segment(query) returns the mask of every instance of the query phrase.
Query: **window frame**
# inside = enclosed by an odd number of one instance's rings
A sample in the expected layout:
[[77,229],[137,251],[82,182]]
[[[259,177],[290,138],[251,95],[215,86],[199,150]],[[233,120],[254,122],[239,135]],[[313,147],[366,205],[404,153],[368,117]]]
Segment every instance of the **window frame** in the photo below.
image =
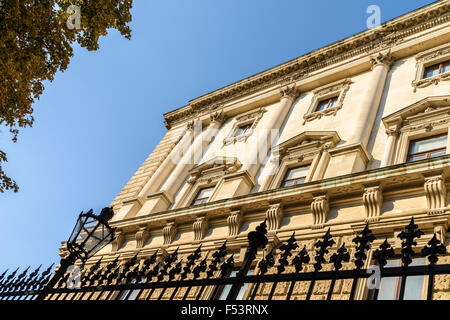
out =
[[431,49],[416,55],[416,73],[414,78],[411,84],[415,93],[419,89],[427,87],[433,84],[438,85],[442,81],[450,81],[450,71],[443,72],[429,77],[425,77],[425,72],[427,68],[438,65],[443,64],[450,61],[450,46],[447,44]]
[[[371,301],[399,301],[400,288],[401,284],[402,276],[396,276],[398,277],[388,277],[390,278],[395,278],[396,281],[394,291],[394,300],[379,300],[377,297],[377,300],[374,300],[375,289],[369,290],[366,291],[366,295],[365,299]],[[423,274],[421,293],[420,292],[421,297],[420,300],[425,300],[428,284],[428,276]],[[401,267],[403,264],[401,260],[401,253],[396,253],[394,258],[387,260],[390,261],[396,260],[397,264],[395,267]],[[418,256],[418,257],[413,258],[413,262],[416,259],[423,259],[424,264],[422,265],[426,266],[428,265],[428,261],[426,258]],[[406,282],[411,277],[416,277],[414,276],[408,276]],[[380,285],[379,291],[381,288],[381,282]]]
[[[311,165],[310,164],[306,164],[306,165],[295,166],[289,167],[287,168],[283,177],[280,184],[280,188],[285,188],[300,185],[306,183],[306,180],[307,178],[310,174],[311,169]],[[291,170],[299,168],[305,168],[308,167],[308,171],[306,175],[306,176],[293,179],[286,179],[287,176]],[[298,184],[299,183],[295,183],[291,185],[288,186],[284,185],[288,182],[294,181],[296,182],[300,180],[304,181],[303,182]]]
[[[239,142],[245,142],[252,134],[266,111],[264,107],[259,108],[259,109],[244,113],[236,117],[233,126],[228,135],[223,141],[223,146],[230,145]],[[238,128],[249,125],[251,127],[247,131],[240,135],[236,135]]]
[[[421,161],[419,160],[409,160],[411,157],[425,154],[426,155],[425,159],[421,159],[421,160],[430,159],[431,159],[431,153],[432,153],[440,151],[445,151],[447,154],[448,148],[447,149],[448,143],[448,133],[442,133],[440,134],[432,135],[417,139],[410,139],[409,142],[408,151],[406,161],[407,162]],[[441,148],[434,149],[428,150],[423,152],[411,153],[411,149],[414,142],[417,142],[427,140],[434,138],[443,137],[441,136],[445,136],[447,137],[447,141],[445,147]]]
[[[345,79],[320,87],[313,91],[313,97],[309,108],[307,112],[303,117],[303,124],[307,124],[305,123],[316,119],[320,119],[325,116],[336,115],[338,111],[342,108],[347,93],[352,83],[351,79]],[[318,110],[319,103],[325,100],[335,98],[333,97],[337,97],[336,101],[332,107],[326,108],[322,110]]]
[[[314,112],[320,112],[329,109],[329,108],[334,107],[335,104],[337,104],[339,97],[339,95],[335,95],[328,98],[326,98],[319,100],[316,107],[316,111]],[[327,102],[326,106],[322,109],[319,109],[319,106],[320,108],[322,102],[325,102],[323,101],[327,101]],[[331,106],[332,101],[333,103],[334,101],[333,106]]]
[[[192,206],[196,205],[207,204],[214,194],[215,185],[213,186],[206,186],[198,189],[198,190],[192,200],[190,205]],[[198,197],[202,191],[207,190],[209,189],[211,190],[211,194],[209,197],[205,198],[198,198]],[[195,203],[200,200],[205,201],[203,202]]]
[[[442,70],[445,64],[448,64],[450,68],[450,59],[446,60],[444,60],[439,62],[435,64],[427,65],[429,66],[424,65],[424,69],[422,79],[426,79],[434,77],[445,73],[450,72],[450,70],[448,71],[444,71]],[[437,66],[438,73],[435,75],[433,75],[428,77],[426,76],[427,72],[427,69],[429,69]]]

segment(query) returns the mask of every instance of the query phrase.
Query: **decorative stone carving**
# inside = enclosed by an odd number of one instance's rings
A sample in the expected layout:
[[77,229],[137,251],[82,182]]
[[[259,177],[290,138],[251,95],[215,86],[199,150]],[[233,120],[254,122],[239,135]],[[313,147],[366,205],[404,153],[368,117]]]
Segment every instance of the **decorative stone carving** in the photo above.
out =
[[395,61],[394,57],[392,55],[390,50],[385,53],[381,53],[381,52],[376,56],[370,58],[372,59],[370,59],[372,66],[372,70],[375,66],[380,65],[384,65],[390,68]]
[[372,186],[374,187],[369,187],[365,189],[363,196],[363,201],[365,209],[366,221],[370,223],[378,221],[381,215],[381,209],[383,202],[383,197],[382,190],[381,186]]
[[228,229],[229,233],[228,236],[230,237],[234,237],[238,235],[239,234],[239,230],[242,224],[242,214],[241,210],[234,210],[236,211],[231,211],[231,212],[227,219]]
[[[320,131],[306,131],[282,143],[273,149],[271,162],[274,178],[268,181],[264,188],[278,188],[282,181],[288,168],[305,165],[309,165],[319,156],[323,149],[321,148],[327,149],[335,147],[340,140],[340,138],[336,132]],[[309,182],[318,168],[317,167],[311,169],[306,178],[305,182]],[[324,168],[319,168],[320,170]]]
[[119,230],[115,232],[115,238],[112,242],[112,252],[118,251],[119,249],[122,245],[125,239],[124,235],[122,230]]
[[[433,130],[437,134],[446,131],[450,122],[450,98],[446,95],[442,96],[432,96],[425,98],[399,110],[387,116],[382,119],[385,128],[394,134],[395,132],[389,130],[398,130],[398,137],[391,138],[392,152],[393,157],[390,164],[398,164],[406,162],[410,140],[416,139],[420,135],[423,137],[434,135]],[[394,153],[393,149],[397,150]]]
[[313,224],[312,229],[321,229],[323,228],[327,218],[330,210],[329,205],[328,196],[326,195],[317,195],[319,196],[315,196],[313,201],[311,204],[311,208],[313,216]]
[[282,98],[286,98],[294,100],[298,97],[299,93],[297,89],[295,84],[291,85],[288,85],[280,88],[280,92],[282,96]]
[[145,226],[141,227],[138,230],[135,235],[136,241],[136,248],[143,248],[145,244],[148,239],[150,234],[147,227]]
[[203,239],[208,229],[208,222],[206,218],[207,217],[197,217],[196,221],[193,223],[194,237],[194,241],[199,241]]
[[450,72],[446,72],[427,78],[423,78],[426,66],[432,65],[435,63],[437,63],[443,59],[450,58],[450,47],[447,45],[439,47],[438,49],[429,50],[416,56],[417,63],[416,66],[416,77],[412,84],[415,93],[419,88],[424,88],[429,86],[433,84],[438,85],[442,81],[450,81]]
[[[352,82],[350,79],[346,79],[321,87],[313,91],[314,95],[309,109],[307,113],[303,117],[304,121],[303,124],[309,121],[322,118],[324,116],[336,115],[338,111],[343,107],[344,100]],[[319,102],[325,99],[334,97],[334,96],[338,95],[338,99],[334,106],[320,111],[316,111]]]
[[[235,118],[235,122],[232,129],[228,135],[228,137],[223,140],[223,144],[226,145],[232,144],[238,142],[246,141],[252,134],[266,111],[266,108],[261,108],[256,111],[252,111],[251,113],[247,113],[239,116]],[[249,125],[247,124],[252,124],[250,129],[247,133],[237,136],[233,136],[238,128],[244,125]]]
[[225,117],[223,111],[217,111],[211,114],[210,113],[210,118],[212,123],[216,123],[221,124],[225,119]]
[[168,245],[172,243],[175,236],[177,232],[177,227],[175,223],[176,222],[169,222],[164,226],[163,231],[163,243],[164,245]]
[[270,205],[269,209],[266,212],[267,226],[267,230],[270,231],[274,232],[274,231],[278,230],[279,226],[280,226],[283,215],[282,205],[281,203],[277,203],[277,204]]
[[233,173],[239,170],[242,165],[237,158],[231,157],[216,157],[199,165],[189,171],[190,176],[187,183],[194,184],[198,182],[201,185],[210,184],[219,181],[221,177],[228,174]]
[[194,130],[195,122],[194,120],[190,120],[192,121],[188,121],[186,126],[187,130],[192,131]]
[[399,130],[395,129],[387,129],[386,132],[387,135],[390,136],[397,137],[399,133]]
[[430,215],[437,214],[445,212],[446,200],[446,193],[447,195],[446,189],[445,182],[443,174],[435,176],[425,178],[425,182],[424,187],[427,201],[428,213]]
[[248,95],[257,91],[285,83],[287,79],[299,79],[335,64],[361,55],[362,53],[381,48],[389,48],[395,44],[399,44],[417,34],[448,22],[448,4],[444,2],[437,4],[433,9],[427,8],[417,10],[398,20],[393,21],[384,27],[382,33],[377,27],[360,35],[347,38],[334,45],[325,47],[276,67],[260,73],[200,97],[191,101],[189,105],[168,113],[164,117],[169,126],[187,119],[205,112],[210,112],[210,106],[219,104]]

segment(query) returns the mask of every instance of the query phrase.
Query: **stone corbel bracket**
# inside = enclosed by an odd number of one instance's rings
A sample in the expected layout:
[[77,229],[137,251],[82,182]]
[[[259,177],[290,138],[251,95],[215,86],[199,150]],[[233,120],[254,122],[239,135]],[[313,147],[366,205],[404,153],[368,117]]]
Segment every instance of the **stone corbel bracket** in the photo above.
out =
[[209,227],[208,221],[206,217],[204,216],[200,216],[202,217],[197,217],[194,223],[193,222],[194,237],[194,241],[201,241],[204,237]]
[[119,250],[123,243],[125,239],[125,236],[122,230],[118,230],[116,231],[115,232],[115,238],[112,242],[112,252],[115,252]]
[[313,222],[312,229],[323,229],[327,218],[329,214],[330,209],[329,202],[329,198],[327,194],[317,194],[319,195],[315,195],[311,204],[311,208],[313,216]]
[[283,216],[283,207],[281,203],[277,203],[275,204],[271,204],[266,212],[267,225],[267,229],[269,233],[277,233],[275,232],[279,229]]
[[143,248],[150,235],[150,233],[147,226],[141,226],[135,235],[136,243],[136,248],[138,249]]
[[229,215],[227,219],[228,229],[228,237],[230,237],[235,238],[239,233],[240,228],[242,225],[243,220],[241,208],[236,210],[232,210]]
[[426,176],[424,186],[425,194],[427,201],[427,207],[429,215],[441,214],[445,213],[446,207],[446,197],[447,193],[445,183],[445,177],[443,173],[441,173],[431,176]]
[[169,245],[172,243],[174,238],[178,231],[177,225],[172,221],[170,221],[164,226],[163,231],[163,245]]
[[367,222],[371,223],[379,221],[381,214],[381,210],[383,203],[383,193],[381,185],[376,185],[372,186],[366,186],[363,195],[363,201],[365,209],[366,221]]

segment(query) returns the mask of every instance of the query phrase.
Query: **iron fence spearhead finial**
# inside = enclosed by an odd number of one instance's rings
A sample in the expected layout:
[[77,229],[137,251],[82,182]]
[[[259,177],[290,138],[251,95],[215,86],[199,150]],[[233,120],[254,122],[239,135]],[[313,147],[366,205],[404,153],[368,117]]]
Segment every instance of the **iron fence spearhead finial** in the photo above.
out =
[[310,257],[308,253],[305,245],[303,248],[292,261],[292,263],[294,266],[296,270],[296,273],[300,272],[303,268],[303,264],[306,264],[310,262]]
[[364,265],[366,258],[367,260],[367,255],[366,253],[371,247],[372,242],[377,238],[372,234],[372,232],[369,228],[369,224],[367,223],[365,227],[358,236],[353,239],[352,242],[356,244],[356,250],[354,255],[355,257],[355,262],[354,262],[357,268],[357,269],[361,269]]
[[315,259],[316,263],[314,264],[314,268],[316,272],[320,271],[322,268],[322,264],[326,262],[325,258],[323,257],[329,252],[328,248],[334,246],[335,242],[332,238],[330,231],[330,227],[323,237],[314,245],[317,249]]
[[431,266],[436,264],[438,260],[438,254],[446,254],[447,252],[446,248],[437,237],[435,232],[432,239],[428,242],[428,246],[424,247],[421,252],[423,257],[428,257]]
[[382,268],[387,264],[387,259],[395,256],[395,254],[394,250],[388,242],[386,237],[384,242],[380,245],[379,249],[378,249],[373,253],[373,257],[376,262],[377,260],[378,265]]
[[412,248],[417,245],[416,238],[420,238],[424,234],[418,227],[414,222],[414,217],[412,217],[409,225],[405,227],[406,231],[402,231],[397,237],[402,240],[402,258],[403,266],[406,267],[411,263],[414,256],[414,251]]

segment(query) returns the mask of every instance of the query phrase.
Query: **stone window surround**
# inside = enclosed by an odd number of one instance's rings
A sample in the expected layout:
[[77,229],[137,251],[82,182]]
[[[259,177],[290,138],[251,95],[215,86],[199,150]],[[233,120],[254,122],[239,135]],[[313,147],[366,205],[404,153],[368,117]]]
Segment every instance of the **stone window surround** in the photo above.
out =
[[191,186],[186,192],[185,196],[178,202],[182,205],[176,207],[188,207],[190,206],[200,190],[211,187],[215,187],[209,199],[209,201],[215,197],[220,186],[220,182],[225,175],[236,172],[242,165],[237,158],[216,157],[194,168],[190,171],[190,175],[187,181]]
[[[450,121],[450,97],[430,97],[422,100],[407,108],[414,110],[414,106],[419,109],[410,115],[407,114],[408,110],[404,111],[404,115],[399,115],[395,117],[386,117],[383,121],[386,128],[386,134],[394,136],[396,141],[391,162],[392,165],[406,163],[410,144],[411,141],[446,133],[449,134],[450,129],[449,125]],[[447,154],[450,154],[450,139],[447,140]]]
[[[314,96],[313,96],[311,104],[307,112],[303,117],[304,121],[303,124],[309,121],[322,118],[323,116],[327,116],[331,115],[335,116],[338,111],[343,107],[343,102],[352,82],[350,79],[345,79],[320,87],[313,91]],[[318,106],[319,102],[325,99],[329,99],[336,96],[337,97],[337,101],[333,107],[325,109],[320,111],[316,111]]]
[[[396,159],[396,164],[403,163],[407,161],[408,153],[410,142],[416,140],[430,137],[446,133],[448,134],[449,129],[448,125],[444,125],[446,126],[441,126],[437,127],[430,131],[427,131],[427,129],[420,129],[410,132],[401,132],[399,139],[399,147]],[[450,150],[449,147],[449,143],[447,140],[447,153],[448,155]]]
[[[258,123],[261,119],[266,111],[266,108],[259,108],[257,111],[253,110],[235,117],[235,121],[232,129],[229,133],[227,137],[222,141],[224,146],[236,143],[237,142],[245,142],[252,134]],[[242,126],[249,125],[247,124],[251,124],[250,130],[246,133],[238,136],[234,136],[237,129]]]
[[445,61],[450,60],[450,47],[447,43],[446,45],[437,47],[430,50],[424,52],[416,56],[416,73],[415,78],[412,82],[412,87],[414,88],[414,92],[416,92],[418,88],[424,88],[429,86],[433,84],[437,85],[442,81],[450,81],[450,72],[442,73],[428,78],[424,78],[424,74],[425,68]]
[[313,177],[314,176],[323,150],[332,148],[336,146],[340,139],[337,134],[331,135],[323,135],[323,137],[314,139],[309,137],[313,134],[305,132],[305,133],[298,136],[304,135],[305,139],[295,146],[287,147],[282,146],[286,143],[281,144],[279,148],[279,155],[273,157],[272,162],[279,164],[279,169],[270,184],[269,189],[274,189],[279,188],[288,170],[296,167],[307,166],[311,166],[305,179],[305,183],[312,181]]

